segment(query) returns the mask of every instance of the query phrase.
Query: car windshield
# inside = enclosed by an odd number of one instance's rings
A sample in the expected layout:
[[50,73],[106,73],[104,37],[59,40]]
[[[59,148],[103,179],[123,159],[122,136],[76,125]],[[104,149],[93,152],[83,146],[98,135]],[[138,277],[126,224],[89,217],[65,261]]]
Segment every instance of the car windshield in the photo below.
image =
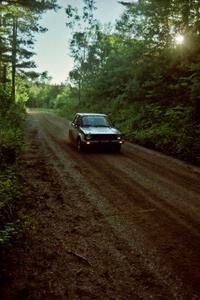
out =
[[101,116],[95,115],[93,116],[83,116],[82,120],[82,124],[83,126],[100,127],[110,127],[109,121],[108,120],[106,116]]

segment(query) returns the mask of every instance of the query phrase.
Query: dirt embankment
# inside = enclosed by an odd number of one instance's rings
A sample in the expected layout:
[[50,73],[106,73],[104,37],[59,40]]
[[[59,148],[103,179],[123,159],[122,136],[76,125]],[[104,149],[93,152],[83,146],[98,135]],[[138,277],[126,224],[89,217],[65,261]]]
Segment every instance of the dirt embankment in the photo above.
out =
[[10,263],[4,271],[6,275],[3,285],[2,296],[4,300],[15,299],[75,299],[162,299],[171,300],[176,299],[185,300],[200,299],[200,170],[174,159],[129,143],[125,144],[121,154],[92,152],[80,154],[68,143],[67,124],[64,119],[46,113],[30,113],[27,130],[27,139],[29,146],[23,158],[25,166],[24,177],[27,187],[26,196],[33,223],[31,230],[23,243],[18,243],[9,255]]

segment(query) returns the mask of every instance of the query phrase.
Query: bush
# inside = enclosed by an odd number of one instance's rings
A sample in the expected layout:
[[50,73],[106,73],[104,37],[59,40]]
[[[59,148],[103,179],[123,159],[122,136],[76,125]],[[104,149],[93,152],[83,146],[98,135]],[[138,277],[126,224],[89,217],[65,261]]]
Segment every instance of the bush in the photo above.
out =
[[74,115],[77,111],[80,112],[79,107],[77,101],[73,99],[71,100],[68,99],[66,103],[65,104],[64,103],[62,107],[63,108],[59,107],[59,114],[62,116],[64,116],[70,120],[72,120],[74,116]]
[[19,200],[21,196],[20,186],[18,180],[16,169],[14,167],[6,169],[0,173],[0,243],[2,243],[7,242],[12,235],[16,232],[15,227],[16,227],[13,221],[16,217],[16,204]]
[[25,109],[22,103],[18,104],[12,104],[6,112],[3,112],[3,110],[0,106],[0,160],[2,164],[11,164],[15,163],[24,146],[23,136],[24,136],[23,130],[24,126],[25,118]]
[[21,129],[17,128],[8,128],[6,129],[2,129],[0,132],[0,139],[1,143],[0,146],[0,159],[3,164],[11,164],[15,163],[21,152],[23,148],[23,133]]
[[[19,178],[18,163],[20,155],[24,147],[24,131],[25,111],[23,103],[11,104],[10,97],[1,91],[0,90],[0,95],[3,101],[0,106],[0,162],[1,160],[0,169],[0,243],[7,243],[10,239],[19,229],[21,222],[18,213],[17,206],[22,195],[21,189],[21,184]],[[4,105],[2,103],[5,102]]]
[[163,152],[191,162],[196,164],[200,164],[200,159],[199,155],[200,151],[200,143],[198,138],[200,132],[200,128],[196,121],[195,123],[192,118],[192,111],[191,107],[181,107],[161,108],[155,107],[155,110],[151,104],[150,108],[147,106],[144,110],[139,112],[137,116],[134,117],[133,122],[133,126],[132,131],[130,127],[130,140],[140,144]]

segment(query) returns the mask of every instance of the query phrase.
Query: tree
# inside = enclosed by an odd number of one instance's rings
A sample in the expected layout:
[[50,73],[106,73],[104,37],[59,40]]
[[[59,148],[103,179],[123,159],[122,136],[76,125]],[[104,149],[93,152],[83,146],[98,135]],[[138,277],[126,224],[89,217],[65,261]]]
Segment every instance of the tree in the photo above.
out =
[[94,12],[96,9],[95,0],[83,0],[84,4],[81,16],[77,8],[70,5],[67,6],[66,12],[68,20],[66,24],[72,31],[72,38],[70,42],[70,47],[72,55],[74,59],[75,66],[74,70],[70,73],[71,79],[77,83],[79,91],[79,101],[81,98],[81,91],[83,87],[84,77],[86,68],[86,63],[88,60],[89,50],[93,43],[96,38],[96,32],[98,31],[99,25],[97,21],[94,17]]
[[125,11],[120,19],[117,23],[117,29],[124,34],[129,34],[133,37],[150,41],[155,45],[162,48],[171,47],[174,37],[178,32],[186,36],[192,32],[198,34],[200,29],[200,23],[199,19],[200,13],[200,2],[195,0],[185,0],[181,1],[173,0],[168,0],[164,1],[160,0],[143,0],[139,1],[126,3],[120,0],[121,4],[125,6]]
[[34,32],[44,32],[47,30],[39,26],[39,19],[42,13],[48,9],[54,9],[58,8],[56,0],[46,1],[27,1],[21,0],[11,1],[0,1],[0,39],[2,47],[0,49],[0,75],[1,81],[4,85],[7,80],[7,76],[6,71],[8,67],[11,71],[11,75],[12,95],[13,102],[15,99],[15,91],[16,75],[19,74],[24,77],[25,76],[33,76],[32,78],[37,76],[37,74],[32,72],[26,71],[27,69],[36,67],[35,66],[34,62],[30,60],[34,54],[32,50],[34,42]]

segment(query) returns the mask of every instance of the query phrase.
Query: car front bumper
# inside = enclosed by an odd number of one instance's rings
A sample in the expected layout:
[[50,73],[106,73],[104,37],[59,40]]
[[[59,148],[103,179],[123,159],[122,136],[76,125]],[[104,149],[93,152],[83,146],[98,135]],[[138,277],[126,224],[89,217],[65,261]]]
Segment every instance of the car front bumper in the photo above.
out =
[[104,146],[108,145],[106,146],[112,145],[110,146],[114,145],[112,146],[117,145],[122,145],[124,142],[124,140],[84,140],[83,143],[88,146],[92,145],[96,146],[95,145],[97,146],[100,145],[98,146],[103,145],[101,146],[106,145]]

